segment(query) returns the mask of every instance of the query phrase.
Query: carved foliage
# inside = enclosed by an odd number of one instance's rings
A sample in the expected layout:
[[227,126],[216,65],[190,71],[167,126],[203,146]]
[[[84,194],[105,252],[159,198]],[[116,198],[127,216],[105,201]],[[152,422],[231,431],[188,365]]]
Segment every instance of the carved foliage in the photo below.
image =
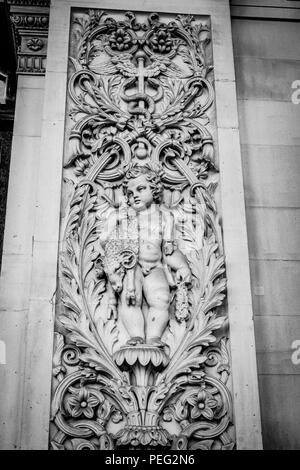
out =
[[[218,212],[214,196],[218,181],[209,117],[213,107],[213,88],[211,84],[210,29],[208,20],[181,15],[171,20],[161,19],[154,12],[145,17],[128,12],[117,18],[98,10],[74,13],[72,27],[71,65],[69,83],[69,109],[70,115],[69,152],[65,167],[65,181],[69,189],[68,205],[60,264],[60,301],[58,306],[55,337],[51,426],[51,446],[56,449],[97,449],[169,447],[173,449],[230,449],[234,447],[231,398],[228,381],[230,365],[223,304],[226,287],[225,269]],[[172,283],[171,272],[169,318],[158,347],[141,340],[127,347],[128,334],[118,314],[120,300],[111,305],[110,273],[121,276],[122,281],[135,266],[139,255],[139,242],[127,246],[125,255],[110,256],[99,243],[106,222],[116,210],[124,208],[124,176],[129,169],[137,167],[154,168],[164,191],[159,210],[171,213],[175,221],[176,246],[188,264],[192,277],[190,282]]]

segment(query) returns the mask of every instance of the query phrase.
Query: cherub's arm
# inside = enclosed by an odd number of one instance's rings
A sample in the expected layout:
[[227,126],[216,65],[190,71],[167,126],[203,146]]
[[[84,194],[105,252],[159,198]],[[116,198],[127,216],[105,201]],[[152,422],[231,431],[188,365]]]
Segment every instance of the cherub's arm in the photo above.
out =
[[168,266],[176,272],[175,274],[175,278],[177,282],[178,283],[182,282],[189,283],[191,282],[191,272],[189,266],[185,257],[182,252],[178,249],[175,249],[171,255],[166,255],[164,256],[164,260]]

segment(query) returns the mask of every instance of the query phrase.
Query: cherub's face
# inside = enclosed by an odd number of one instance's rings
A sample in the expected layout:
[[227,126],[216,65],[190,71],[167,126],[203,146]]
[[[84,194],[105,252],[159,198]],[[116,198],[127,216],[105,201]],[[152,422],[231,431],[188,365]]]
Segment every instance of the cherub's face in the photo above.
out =
[[128,182],[127,191],[127,195],[130,206],[136,211],[142,211],[150,207],[153,202],[153,196],[150,184],[144,175],[141,175],[132,179]]

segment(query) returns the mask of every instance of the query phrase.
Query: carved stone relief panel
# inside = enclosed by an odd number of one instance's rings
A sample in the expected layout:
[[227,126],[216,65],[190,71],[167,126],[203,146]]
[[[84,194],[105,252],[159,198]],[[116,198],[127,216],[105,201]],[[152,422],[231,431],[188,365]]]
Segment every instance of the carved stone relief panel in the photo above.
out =
[[218,168],[215,146],[213,71],[210,22],[208,17],[177,16],[77,9],[72,12],[66,130],[62,217],[53,376],[53,393],[50,430],[52,449],[155,449],[161,447],[175,449],[231,449],[235,446],[230,385],[230,364],[225,303],[226,281],[218,196]]

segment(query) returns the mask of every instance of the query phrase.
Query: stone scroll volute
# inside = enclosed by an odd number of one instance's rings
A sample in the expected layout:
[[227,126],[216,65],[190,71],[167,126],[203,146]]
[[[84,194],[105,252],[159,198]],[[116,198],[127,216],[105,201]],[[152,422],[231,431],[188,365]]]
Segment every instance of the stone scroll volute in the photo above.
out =
[[52,449],[231,449],[235,447],[230,386],[230,364],[225,300],[226,280],[219,207],[217,201],[219,175],[215,152],[213,68],[209,17],[172,16],[91,10],[75,10],[72,15],[66,132],[61,244],[53,371],[53,387],[50,432]]

